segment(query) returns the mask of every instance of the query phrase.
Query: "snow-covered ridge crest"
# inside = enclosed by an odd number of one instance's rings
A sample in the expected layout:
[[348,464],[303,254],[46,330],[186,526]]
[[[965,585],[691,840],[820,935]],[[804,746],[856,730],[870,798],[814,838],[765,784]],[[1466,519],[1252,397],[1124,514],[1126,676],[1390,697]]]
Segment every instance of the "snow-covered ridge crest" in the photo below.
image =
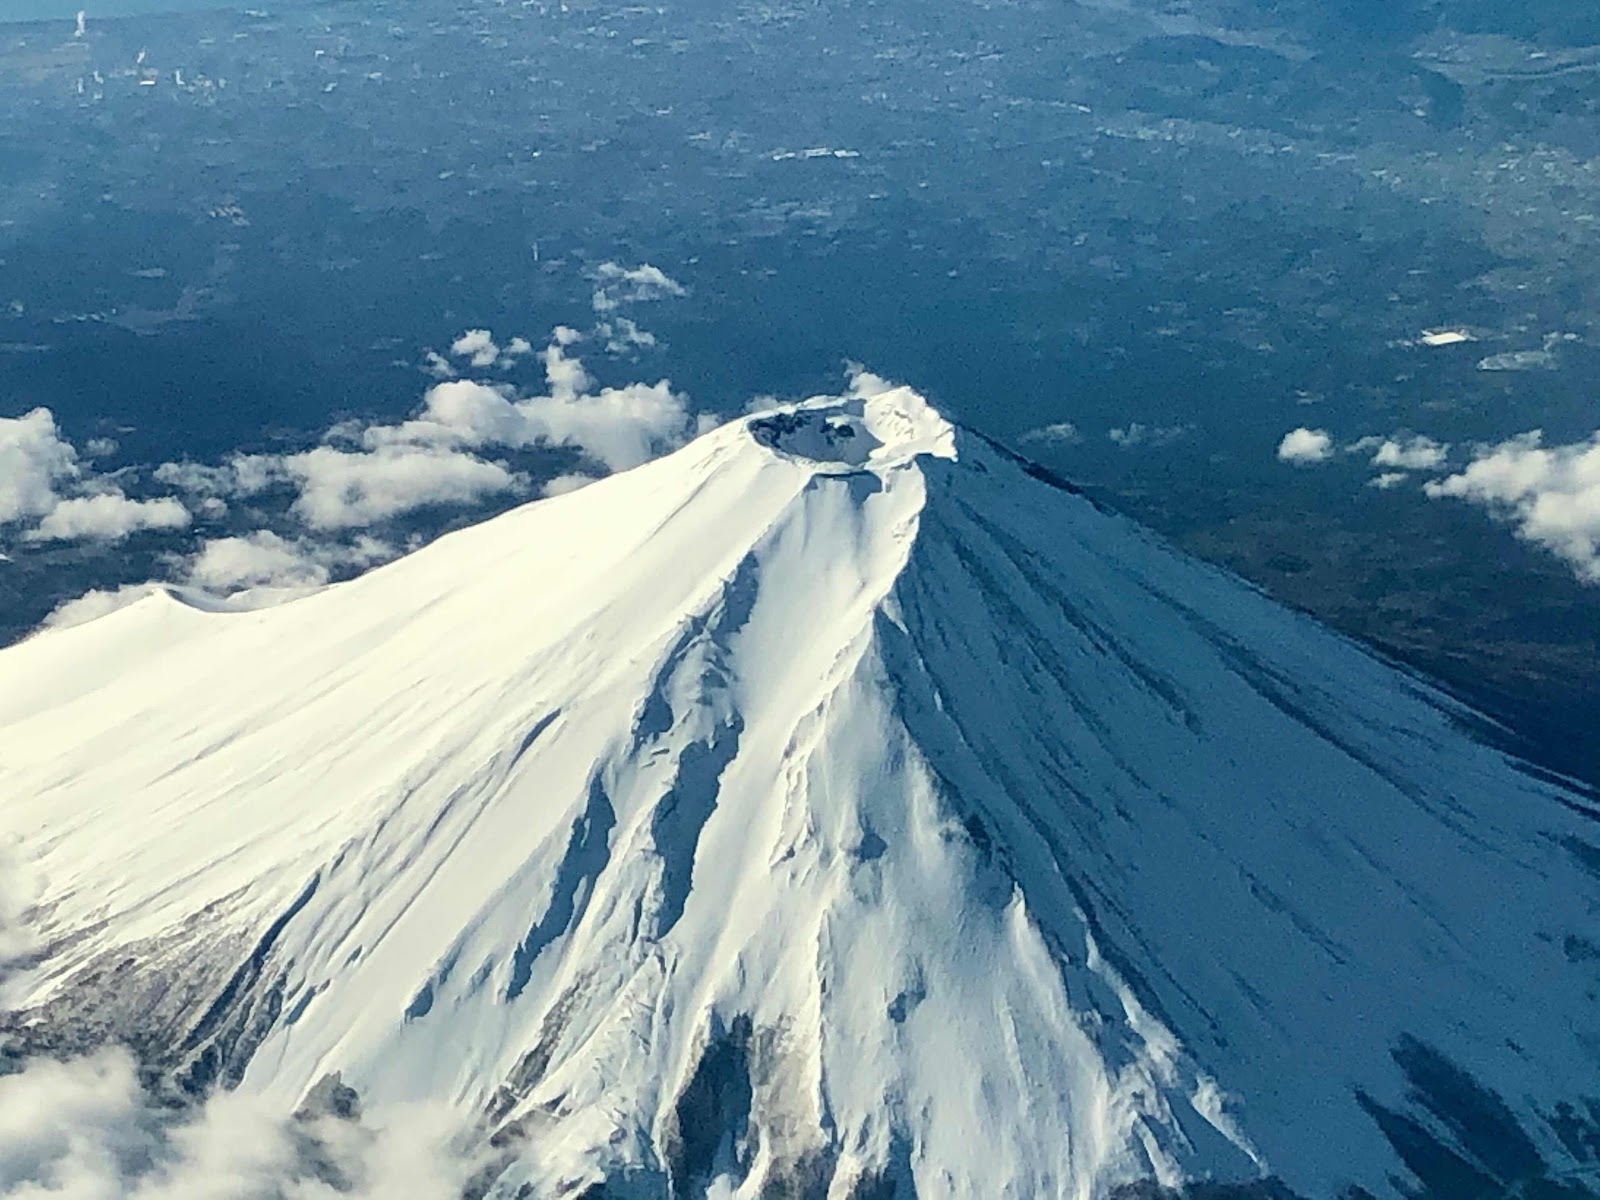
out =
[[733,421],[667,458],[453,534],[402,560],[276,609],[205,614],[161,598],[0,651],[0,838],[30,873],[29,970],[10,980],[8,1028],[28,1046],[71,1051],[117,1036],[185,1086],[232,1085],[291,1111],[335,1074],[370,1107],[421,1099],[449,1101],[494,1143],[500,1195],[678,1197],[1109,1198],[1144,1181],[1249,1184],[1272,1174],[1304,1198],[1425,1196],[1583,1194],[1599,1142],[1600,825],[1592,801],[1469,740],[1443,698],[1220,572],[1198,565],[943,420],[916,394],[858,374],[848,392]]

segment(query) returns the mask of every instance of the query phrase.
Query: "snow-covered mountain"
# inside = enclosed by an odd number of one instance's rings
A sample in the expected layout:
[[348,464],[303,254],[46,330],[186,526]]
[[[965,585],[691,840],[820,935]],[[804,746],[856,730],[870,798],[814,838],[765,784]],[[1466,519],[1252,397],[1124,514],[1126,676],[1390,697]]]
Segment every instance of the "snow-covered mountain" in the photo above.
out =
[[195,1090],[225,1084],[295,1106],[333,1075],[370,1105],[442,1097],[474,1117],[497,1150],[493,1196],[1102,1197],[1200,1181],[1260,1185],[1244,1194],[1572,1197],[1600,1190],[1600,807],[1472,739],[1473,718],[1422,684],[1220,572],[1194,562],[935,412],[915,393],[861,374],[847,394],[727,424],[666,459],[460,532],[352,582],[261,612],[212,613],[165,594],[0,652],[0,826],[35,879],[32,969],[11,979],[12,1027],[30,1047],[61,1054],[118,1038]]

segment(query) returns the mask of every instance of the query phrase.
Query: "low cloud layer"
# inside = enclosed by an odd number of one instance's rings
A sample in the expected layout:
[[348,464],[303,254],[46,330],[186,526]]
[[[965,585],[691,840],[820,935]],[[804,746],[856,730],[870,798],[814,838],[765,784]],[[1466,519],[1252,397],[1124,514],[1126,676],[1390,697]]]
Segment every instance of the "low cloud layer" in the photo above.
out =
[[[427,390],[419,413],[401,423],[344,423],[328,431],[321,446],[288,455],[239,455],[221,464],[167,463],[155,470],[156,480],[198,496],[226,501],[281,485],[294,491],[291,514],[312,531],[365,529],[430,504],[473,504],[491,496],[527,492],[531,482],[491,453],[547,446],[575,449],[595,470],[576,476],[590,481],[599,473],[629,469],[683,444],[701,428],[691,417],[687,400],[666,381],[599,387],[573,349],[585,335],[559,325],[540,354],[546,378],[546,391],[527,395],[510,384],[458,377],[442,379]],[[455,341],[451,351],[473,363],[503,362],[506,353],[487,330],[472,330]],[[533,353],[525,338],[510,341],[518,358]],[[574,480],[571,472],[557,483],[556,490],[571,490]]]
[[[573,491],[610,472],[626,470],[679,447],[707,426],[666,380],[602,387],[578,355],[583,345],[638,349],[654,342],[631,321],[615,313],[589,333],[558,325],[540,351],[522,336],[501,340],[488,329],[470,329],[451,342],[449,358],[434,353],[426,370],[436,378],[412,417],[398,422],[344,422],[325,431],[317,446],[287,453],[239,453],[217,462],[174,461],[128,475],[172,494],[145,499],[129,497],[118,484],[130,476],[97,476],[59,432],[47,409],[0,422],[0,525],[16,524],[22,544],[91,538],[109,542],[142,531],[177,531],[249,515],[277,527],[199,539],[185,554],[169,554],[170,583],[217,596],[251,607],[272,593],[299,593],[393,556],[398,548],[365,533],[427,506],[479,504],[492,498],[532,496],[536,487],[515,456],[542,447],[574,451],[579,462],[543,485],[546,496]],[[681,287],[651,266],[626,269],[607,264],[597,276],[619,304],[681,293]],[[160,584],[96,589],[58,608],[47,624],[78,624],[135,601]],[[543,367],[544,389],[535,391],[498,378],[470,376],[523,361]]]
[[416,1106],[351,1118],[303,1113],[293,1118],[252,1097],[221,1093],[194,1109],[174,1109],[154,1101],[141,1087],[132,1057],[116,1049],[69,1061],[32,1058],[16,1073],[0,1076],[0,1195],[16,1200],[331,1200],[338,1196],[362,1200],[456,1200],[481,1161],[471,1150],[456,1119],[442,1106]]
[[1423,491],[1432,498],[1460,498],[1481,505],[1514,524],[1519,535],[1561,557],[1587,582],[1600,583],[1600,431],[1585,442],[1545,447],[1541,431],[1533,431],[1494,446],[1480,447],[1463,471],[1426,484]]
[[1365,436],[1340,445],[1326,431],[1299,428],[1285,435],[1277,450],[1278,459],[1299,465],[1329,462],[1340,456],[1363,456],[1375,472],[1366,487],[1387,492],[1416,479],[1429,499],[1460,499],[1480,506],[1514,526],[1518,535],[1565,560],[1582,581],[1600,584],[1600,431],[1586,441],[1547,447],[1541,431],[1531,431],[1499,443],[1475,447],[1464,467],[1449,474],[1452,446],[1424,435]]

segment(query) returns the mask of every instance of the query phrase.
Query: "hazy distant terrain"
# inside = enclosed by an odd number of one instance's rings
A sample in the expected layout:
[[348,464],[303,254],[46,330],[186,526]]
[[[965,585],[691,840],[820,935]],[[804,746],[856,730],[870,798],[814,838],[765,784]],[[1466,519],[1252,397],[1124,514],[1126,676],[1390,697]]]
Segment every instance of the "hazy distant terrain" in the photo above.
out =
[[285,4],[277,1],[271,5],[257,5],[247,0],[11,0],[0,13],[0,24],[56,20],[72,20],[79,11],[84,11],[89,18],[96,19],[198,11],[210,9],[239,9],[260,7],[283,8]]
[[[1540,730],[1554,759],[1596,774],[1586,731],[1600,714],[1600,598],[1545,542],[1520,540],[1479,501],[1423,494],[1480,452],[1538,428],[1549,446],[1580,446],[1596,429],[1600,290],[1600,27],[1582,6],[1028,3],[650,6],[375,1],[110,19],[94,5],[81,40],[64,5],[52,25],[7,24],[0,43],[0,325],[0,417],[47,406],[70,443],[116,442],[93,466],[136,500],[176,493],[153,475],[160,462],[310,451],[339,420],[390,420],[413,410],[435,380],[419,368],[471,328],[544,345],[558,323],[587,334],[582,360],[601,385],[668,379],[696,412],[732,414],[758,394],[798,395],[835,386],[845,358],[919,385],[951,413],[1092,487],[1176,539]],[[0,622],[13,637],[83,589],[183,575],[207,540],[265,530],[310,537],[282,489],[106,546],[90,538],[27,541],[23,525],[0,526]],[[525,489],[406,509],[362,528],[393,549],[532,493]],[[637,338],[593,305],[600,267],[655,265],[681,289],[626,311]],[[1422,437],[1449,449],[1434,468],[1377,465],[1381,443]],[[1275,456],[1281,438],[1297,426],[1327,433],[1326,461],[1294,467]],[[572,447],[513,464],[532,488],[574,467]],[[489,372],[516,387],[542,386],[537,356]],[[1460,342],[1426,345],[1436,330],[1460,330]]]

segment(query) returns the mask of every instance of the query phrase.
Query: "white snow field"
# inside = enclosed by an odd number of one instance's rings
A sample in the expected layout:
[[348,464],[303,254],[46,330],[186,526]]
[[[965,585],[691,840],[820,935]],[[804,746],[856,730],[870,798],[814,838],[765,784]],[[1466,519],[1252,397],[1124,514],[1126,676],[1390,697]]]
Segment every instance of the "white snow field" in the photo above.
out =
[[848,392],[722,426],[670,457],[457,533],[355,580],[261,612],[206,612],[165,594],[0,651],[0,825],[33,879],[33,967],[10,980],[13,1033],[57,1054],[118,1038],[195,1089],[225,1084],[293,1106],[332,1073],[370,1105],[443,1098],[480,1123],[502,1153],[492,1196],[1105,1198],[1133,1185],[1265,1181],[1303,1196],[1588,1196],[1600,1157],[1600,825],[1594,800],[1473,740],[1471,715],[1358,647],[1160,542],[939,415],[914,392],[859,373]]

